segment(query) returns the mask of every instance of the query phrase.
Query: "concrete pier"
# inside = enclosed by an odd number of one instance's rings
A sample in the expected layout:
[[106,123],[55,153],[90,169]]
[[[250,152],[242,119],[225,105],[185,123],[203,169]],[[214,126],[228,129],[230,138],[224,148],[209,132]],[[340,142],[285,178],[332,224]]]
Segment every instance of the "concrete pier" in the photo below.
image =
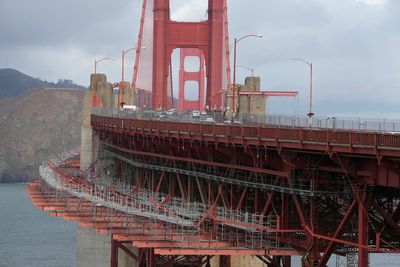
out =
[[95,229],[86,229],[78,228],[77,237],[77,267],[110,267],[111,251],[111,235],[102,235],[96,234]]
[[[81,138],[80,169],[85,172],[90,166],[92,162],[96,159],[99,146],[98,138],[94,137],[90,122],[90,118],[92,106],[93,91],[95,90],[97,97],[99,95],[101,107],[111,109],[113,105],[112,100],[112,85],[108,83],[106,75],[102,74],[91,75],[91,84],[90,89],[85,94],[84,99]],[[109,267],[111,260],[111,235],[97,234],[94,229],[86,229],[78,228],[77,237],[77,267]],[[118,267],[134,267],[138,264],[120,248],[118,254]],[[133,103],[133,97],[129,92],[129,83],[127,83],[127,93],[125,98],[129,104]],[[125,246],[137,256],[137,250],[130,245]]]
[[[77,267],[110,267],[111,257],[111,234],[97,234],[94,229],[86,229],[78,228],[77,243]],[[125,254],[125,252],[120,249],[118,251],[118,267],[136,267],[137,263],[134,259]],[[136,255],[137,255],[137,250],[131,245],[126,245],[124,246]]]
[[[248,94],[250,95],[241,95],[235,98],[235,102],[237,117],[238,119],[242,119],[244,114],[262,115],[266,115],[267,107],[267,98],[263,96],[259,95],[254,95]],[[244,85],[237,84],[236,86],[238,91],[241,92],[245,91],[250,92],[260,92],[260,77],[246,77]],[[229,117],[233,109],[233,92],[232,88],[226,93],[228,94],[227,101],[227,116]]]

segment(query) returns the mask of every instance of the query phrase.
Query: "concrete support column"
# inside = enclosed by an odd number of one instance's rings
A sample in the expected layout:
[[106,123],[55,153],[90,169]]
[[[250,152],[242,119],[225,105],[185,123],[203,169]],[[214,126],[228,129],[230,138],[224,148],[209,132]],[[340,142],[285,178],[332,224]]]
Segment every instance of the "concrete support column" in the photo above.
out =
[[[240,95],[238,101],[239,106],[237,110],[239,119],[242,119],[244,114],[251,114],[257,116],[266,116],[266,97],[259,95]],[[238,92],[243,91],[260,92],[260,77],[247,77],[245,80],[245,85],[240,85]]]
[[78,228],[77,239],[77,267],[110,267],[110,263],[111,239],[111,235],[102,235],[96,234],[95,229],[86,229]]
[[231,256],[231,262],[230,260],[231,265],[229,266],[234,267],[263,267],[267,265],[262,262],[262,261],[255,256]]
[[126,82],[126,80],[123,84],[123,96],[121,88],[118,96],[118,94],[114,95],[114,102],[113,106],[115,110],[116,109],[120,108],[118,103],[118,99],[119,100],[127,105],[135,105],[135,91],[132,89],[131,84],[130,82]]
[[81,144],[80,165],[80,169],[83,171],[87,170],[95,158],[98,147],[93,137],[92,129],[90,124],[90,120],[92,108],[92,103],[93,93],[97,96],[100,102],[100,107],[106,108],[110,110],[112,109],[112,86],[109,82],[108,84],[106,75],[102,74],[91,74],[91,84],[89,90],[85,93],[84,100],[82,119]]
[[[129,254],[137,254],[137,250],[131,245],[123,245],[125,249],[121,249],[120,244],[112,240],[111,234],[103,235],[97,234],[94,229],[86,229],[78,228],[77,237],[77,267],[133,267],[137,266],[136,261]],[[81,140],[80,167],[81,171],[85,171],[91,166],[92,162],[97,159],[100,147],[98,137],[94,135],[90,123],[93,93],[98,97],[100,103],[100,107],[109,109],[111,112],[112,106],[112,85],[108,83],[105,75],[101,74],[91,75],[91,87],[85,94],[84,99]],[[124,99],[126,99],[128,104],[133,104],[134,99],[132,94],[132,90],[126,89]],[[130,87],[127,84],[125,88]]]
[[93,134],[92,129],[90,123],[91,105],[92,101],[92,91],[87,91],[84,96],[84,102],[82,118],[81,140],[80,155],[80,168],[83,172],[89,167],[92,161],[92,156],[93,152],[92,143]]

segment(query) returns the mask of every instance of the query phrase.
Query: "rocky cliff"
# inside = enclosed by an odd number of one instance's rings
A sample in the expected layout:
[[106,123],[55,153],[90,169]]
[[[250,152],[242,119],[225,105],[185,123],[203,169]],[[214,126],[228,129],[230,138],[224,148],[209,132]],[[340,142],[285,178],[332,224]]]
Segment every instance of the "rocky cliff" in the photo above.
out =
[[39,164],[50,157],[79,146],[82,117],[82,109],[84,92],[80,90],[70,89],[34,89],[17,97],[0,100],[0,182],[17,182],[28,181],[37,177]]

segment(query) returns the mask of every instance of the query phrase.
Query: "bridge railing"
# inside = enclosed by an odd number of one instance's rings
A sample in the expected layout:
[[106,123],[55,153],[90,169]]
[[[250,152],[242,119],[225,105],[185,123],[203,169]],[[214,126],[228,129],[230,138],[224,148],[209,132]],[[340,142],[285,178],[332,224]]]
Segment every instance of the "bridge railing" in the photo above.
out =
[[[234,120],[233,125],[272,125],[280,127],[307,128],[341,130],[348,130],[364,132],[373,132],[400,133],[400,120],[375,119],[363,118],[355,118],[315,116],[311,119],[307,116],[295,115],[271,115],[249,114],[242,114],[238,120]],[[177,130],[179,127],[171,122],[192,122],[202,124],[232,124],[232,119],[229,117],[224,117],[222,113],[218,112],[211,112],[203,113],[199,116],[194,117],[190,111],[182,112],[157,110],[159,111],[146,110],[130,111],[114,111],[102,108],[93,108],[92,114],[101,116],[105,116],[117,118],[128,118],[144,119],[148,121],[169,121],[170,130]]]
[[350,149],[362,149],[361,153],[371,154],[375,154],[377,149],[381,151],[382,155],[392,156],[400,150],[400,132],[386,132],[339,130],[317,128],[302,128],[262,124],[258,125],[244,124],[239,125],[235,124],[212,124],[192,122],[176,123],[178,122],[119,118],[103,116],[94,116],[92,119],[92,126],[96,128],[103,127],[110,129],[130,129],[134,131],[144,132],[157,135],[168,133],[180,137],[183,135],[190,138],[208,138],[213,141],[216,138],[231,138],[231,140],[238,142],[242,142],[239,138],[262,142],[275,142],[289,144],[312,144],[316,149],[325,150],[325,146]]
[[385,132],[400,132],[400,120],[375,119],[361,118],[328,117],[320,116],[314,116],[310,121],[310,118],[306,116],[284,115],[271,115],[249,114],[244,114],[243,117],[242,122],[248,124],[259,124],[274,125],[282,127],[314,128],[324,129],[343,130]]

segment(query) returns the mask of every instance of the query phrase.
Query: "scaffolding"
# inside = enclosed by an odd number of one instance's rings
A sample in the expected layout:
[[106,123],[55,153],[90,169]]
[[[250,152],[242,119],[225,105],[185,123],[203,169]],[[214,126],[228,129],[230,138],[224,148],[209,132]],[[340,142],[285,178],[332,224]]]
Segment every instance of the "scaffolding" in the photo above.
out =
[[[106,215],[109,229],[117,223],[126,228],[125,234],[129,235],[136,230],[131,227],[140,218],[144,225],[139,231],[147,235],[153,240],[158,240],[161,234],[164,240],[173,240],[182,242],[193,241],[193,247],[202,247],[201,242],[208,239],[229,242],[233,242],[238,246],[250,249],[291,249],[279,244],[278,223],[275,215],[271,213],[267,216],[222,207],[215,204],[209,205],[197,202],[193,202],[177,197],[158,192],[154,192],[141,188],[135,191],[130,184],[108,177],[91,182],[72,176],[60,166],[64,166],[71,154],[66,153],[58,157],[50,160],[40,166],[40,173],[47,186],[58,192],[64,192],[74,197],[88,201],[98,208],[105,207],[109,209]],[[108,186],[111,180],[114,186]],[[125,214],[121,220],[120,213]],[[112,215],[112,211],[118,212]]]
[[[225,167],[212,166],[205,164],[174,161],[168,161],[155,157],[144,157],[137,154],[123,155],[113,151],[112,147],[108,147],[106,143],[102,142],[105,146],[105,155],[111,156],[119,159],[133,166],[153,170],[175,173],[192,176],[229,184],[233,184],[251,188],[266,189],[278,192],[289,193],[295,193],[301,195],[313,196],[318,195],[340,195],[349,193],[346,180],[332,182],[331,187],[337,188],[337,191],[329,191],[315,190],[309,179],[305,179],[298,175],[292,174],[291,183],[288,184],[286,177],[281,177],[264,173],[253,173],[249,171],[239,170],[230,170],[231,175],[227,175],[229,170]],[[326,181],[327,185],[332,181]]]

